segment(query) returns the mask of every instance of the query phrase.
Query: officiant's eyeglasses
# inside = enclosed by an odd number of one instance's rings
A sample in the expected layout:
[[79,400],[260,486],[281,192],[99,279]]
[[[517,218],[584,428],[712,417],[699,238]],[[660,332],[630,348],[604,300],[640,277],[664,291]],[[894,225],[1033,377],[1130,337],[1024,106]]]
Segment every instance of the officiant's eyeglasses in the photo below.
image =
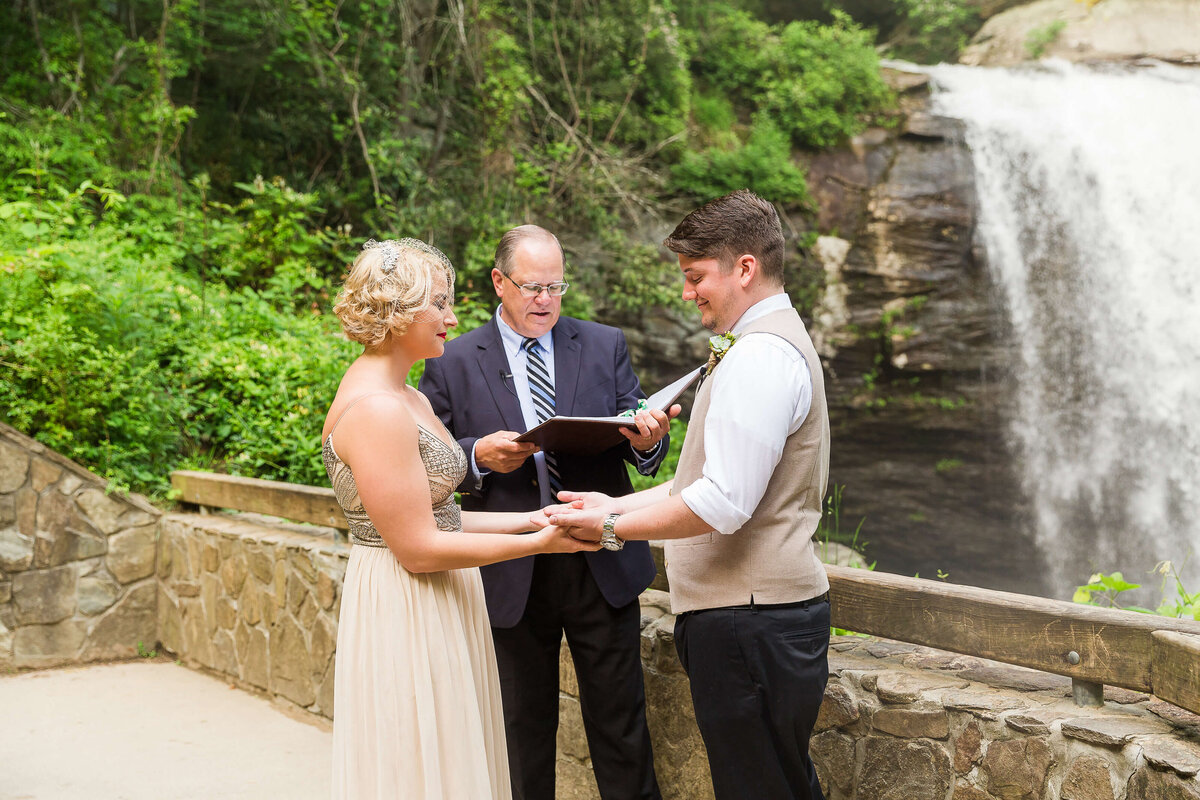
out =
[[560,281],[548,284],[531,283],[523,284],[517,284],[509,275],[504,276],[519,289],[523,297],[529,299],[537,297],[544,291],[551,297],[559,297],[566,293],[570,283]]

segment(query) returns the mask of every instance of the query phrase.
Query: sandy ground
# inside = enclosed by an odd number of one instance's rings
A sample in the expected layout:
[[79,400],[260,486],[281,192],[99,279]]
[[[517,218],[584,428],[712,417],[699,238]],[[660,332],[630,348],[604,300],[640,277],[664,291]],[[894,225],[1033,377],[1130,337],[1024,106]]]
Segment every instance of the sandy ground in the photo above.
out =
[[268,701],[233,688],[216,679],[169,662],[153,661],[43,671],[0,677],[0,800],[102,800],[260,798],[299,800],[330,797],[331,727],[304,721],[277,708]]

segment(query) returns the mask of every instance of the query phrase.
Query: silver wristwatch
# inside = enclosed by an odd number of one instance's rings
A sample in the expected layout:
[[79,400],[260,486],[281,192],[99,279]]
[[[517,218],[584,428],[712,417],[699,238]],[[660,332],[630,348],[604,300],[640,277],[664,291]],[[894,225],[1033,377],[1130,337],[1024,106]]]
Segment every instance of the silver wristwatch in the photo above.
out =
[[616,535],[615,530],[615,524],[620,514],[613,513],[606,516],[602,525],[602,534],[600,539],[600,543],[603,548],[610,551],[620,551],[624,546],[625,542]]

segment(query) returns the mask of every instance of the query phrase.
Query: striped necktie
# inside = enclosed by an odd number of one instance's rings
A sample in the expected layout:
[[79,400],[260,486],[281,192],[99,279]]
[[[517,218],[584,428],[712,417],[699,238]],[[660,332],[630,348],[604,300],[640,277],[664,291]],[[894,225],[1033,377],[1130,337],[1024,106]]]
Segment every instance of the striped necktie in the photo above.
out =
[[[555,408],[555,392],[546,364],[541,354],[542,349],[536,338],[526,338],[523,345],[527,355],[527,371],[529,387],[538,422],[542,422],[554,416]],[[562,481],[554,455],[549,452],[543,452],[547,469],[553,501],[557,502],[557,494],[563,487]]]

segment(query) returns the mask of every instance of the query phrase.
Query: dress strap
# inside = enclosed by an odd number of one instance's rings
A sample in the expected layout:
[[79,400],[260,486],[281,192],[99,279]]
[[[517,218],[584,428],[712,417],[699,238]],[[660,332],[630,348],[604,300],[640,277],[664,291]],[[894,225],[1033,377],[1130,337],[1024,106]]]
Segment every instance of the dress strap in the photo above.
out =
[[339,415],[325,440],[328,441],[332,438],[333,434],[341,421],[351,408],[359,402],[364,399],[371,396],[381,394],[387,394],[397,396],[396,393],[386,390],[378,390],[365,393],[356,398],[347,405]]

